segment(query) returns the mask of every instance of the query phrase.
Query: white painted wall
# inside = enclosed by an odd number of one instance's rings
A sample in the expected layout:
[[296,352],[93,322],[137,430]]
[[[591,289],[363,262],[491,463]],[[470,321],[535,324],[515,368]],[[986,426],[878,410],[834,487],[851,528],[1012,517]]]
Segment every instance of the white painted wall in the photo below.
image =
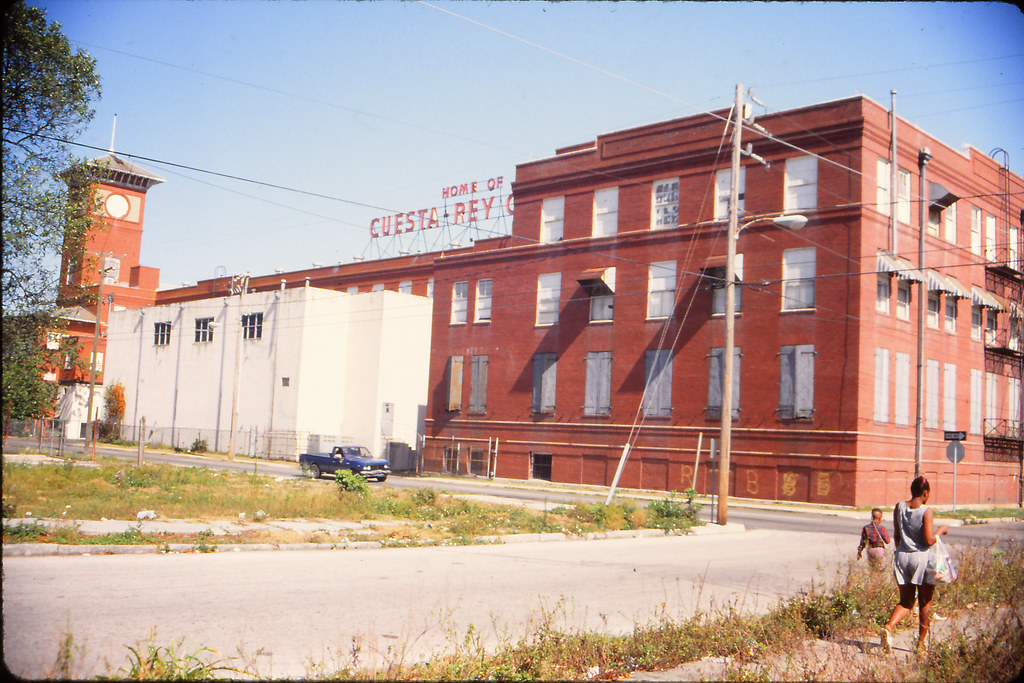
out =
[[[88,404],[89,388],[88,384],[71,384],[62,386],[59,390],[59,400],[57,410],[57,417],[64,422],[64,438],[78,439],[88,435]],[[103,419],[106,415],[104,398],[105,394],[104,387],[99,385],[94,388],[93,399],[93,413],[94,419]]]
[[[392,292],[377,292],[355,295],[307,287],[246,294],[240,304],[238,296],[112,312],[109,320],[106,382],[121,382],[125,389],[127,422],[135,424],[145,416],[148,432],[155,430],[163,441],[186,449],[197,436],[206,440],[210,449],[225,452],[228,446],[237,347],[241,349],[236,451],[243,451],[248,433],[285,432],[319,434],[365,445],[379,455],[386,444],[380,433],[383,402],[395,404],[393,439],[417,447],[427,393],[431,304],[428,298]],[[241,315],[263,311],[262,339],[239,341]],[[194,342],[195,318],[214,317],[216,324],[212,342]],[[172,321],[171,343],[165,346],[154,346],[154,322]],[[307,440],[301,436],[294,447],[299,452],[306,450]]]

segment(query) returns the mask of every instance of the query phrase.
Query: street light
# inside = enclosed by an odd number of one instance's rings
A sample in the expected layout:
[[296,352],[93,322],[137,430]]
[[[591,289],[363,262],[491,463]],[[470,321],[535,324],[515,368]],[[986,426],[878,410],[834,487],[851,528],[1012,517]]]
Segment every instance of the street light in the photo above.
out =
[[[802,215],[757,216],[738,226],[734,201],[731,208],[727,249],[725,293],[725,337],[722,358],[722,375],[721,406],[719,498],[717,523],[723,526],[727,523],[731,445],[732,414],[735,332],[735,277],[736,243],[741,231],[758,222],[767,221],[791,230],[800,230],[807,222],[807,218]],[[734,171],[733,178],[737,175]]]

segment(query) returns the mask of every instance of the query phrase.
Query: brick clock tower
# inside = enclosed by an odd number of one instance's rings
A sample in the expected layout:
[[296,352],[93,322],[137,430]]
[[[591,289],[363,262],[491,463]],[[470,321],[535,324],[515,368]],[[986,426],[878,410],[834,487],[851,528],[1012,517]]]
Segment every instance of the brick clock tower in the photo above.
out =
[[98,215],[79,246],[65,249],[61,266],[61,285],[64,292],[77,294],[82,304],[63,309],[67,325],[66,334],[79,338],[85,371],[63,368],[58,378],[62,388],[59,415],[66,423],[66,435],[72,438],[88,436],[88,416],[91,409],[93,419],[102,418],[104,357],[106,348],[106,322],[110,310],[144,307],[153,304],[159,283],[159,269],[140,265],[140,257],[146,194],[150,188],[165,181],[151,172],[121,158],[112,152],[88,162],[89,178],[94,188]]

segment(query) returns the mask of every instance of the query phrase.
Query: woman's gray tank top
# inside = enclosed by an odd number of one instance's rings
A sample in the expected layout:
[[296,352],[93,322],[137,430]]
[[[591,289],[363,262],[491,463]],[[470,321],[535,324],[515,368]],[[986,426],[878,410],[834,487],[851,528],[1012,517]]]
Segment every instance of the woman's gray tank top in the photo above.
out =
[[922,505],[915,509],[911,509],[904,500],[899,502],[895,512],[898,517],[901,534],[901,541],[897,551],[907,552],[926,551],[929,547],[924,537],[924,516],[928,506]]

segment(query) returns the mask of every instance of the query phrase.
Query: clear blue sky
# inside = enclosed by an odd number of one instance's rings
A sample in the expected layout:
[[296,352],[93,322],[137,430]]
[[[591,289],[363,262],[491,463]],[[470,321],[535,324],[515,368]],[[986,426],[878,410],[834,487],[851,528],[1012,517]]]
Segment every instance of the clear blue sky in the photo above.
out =
[[[955,148],[968,143],[985,152],[1004,147],[1014,172],[1024,174],[1024,18],[1014,5],[997,3],[801,3],[457,2],[311,2],[39,0],[71,40],[95,56],[104,86],[95,121],[80,141],[102,149],[77,151],[96,157],[109,147],[113,117],[117,115],[116,151],[167,179],[148,193],[142,264],[160,268],[163,287],[214,277],[218,270],[259,274],[376,256],[381,245],[368,237],[372,217],[442,205],[442,187],[501,176],[510,183],[517,163],[550,156],[556,148],[591,140],[601,133],[730,106],[737,81],[749,86],[772,112],[863,93],[887,108],[895,88],[897,113]],[[145,157],[326,195],[327,200],[137,159]]]

